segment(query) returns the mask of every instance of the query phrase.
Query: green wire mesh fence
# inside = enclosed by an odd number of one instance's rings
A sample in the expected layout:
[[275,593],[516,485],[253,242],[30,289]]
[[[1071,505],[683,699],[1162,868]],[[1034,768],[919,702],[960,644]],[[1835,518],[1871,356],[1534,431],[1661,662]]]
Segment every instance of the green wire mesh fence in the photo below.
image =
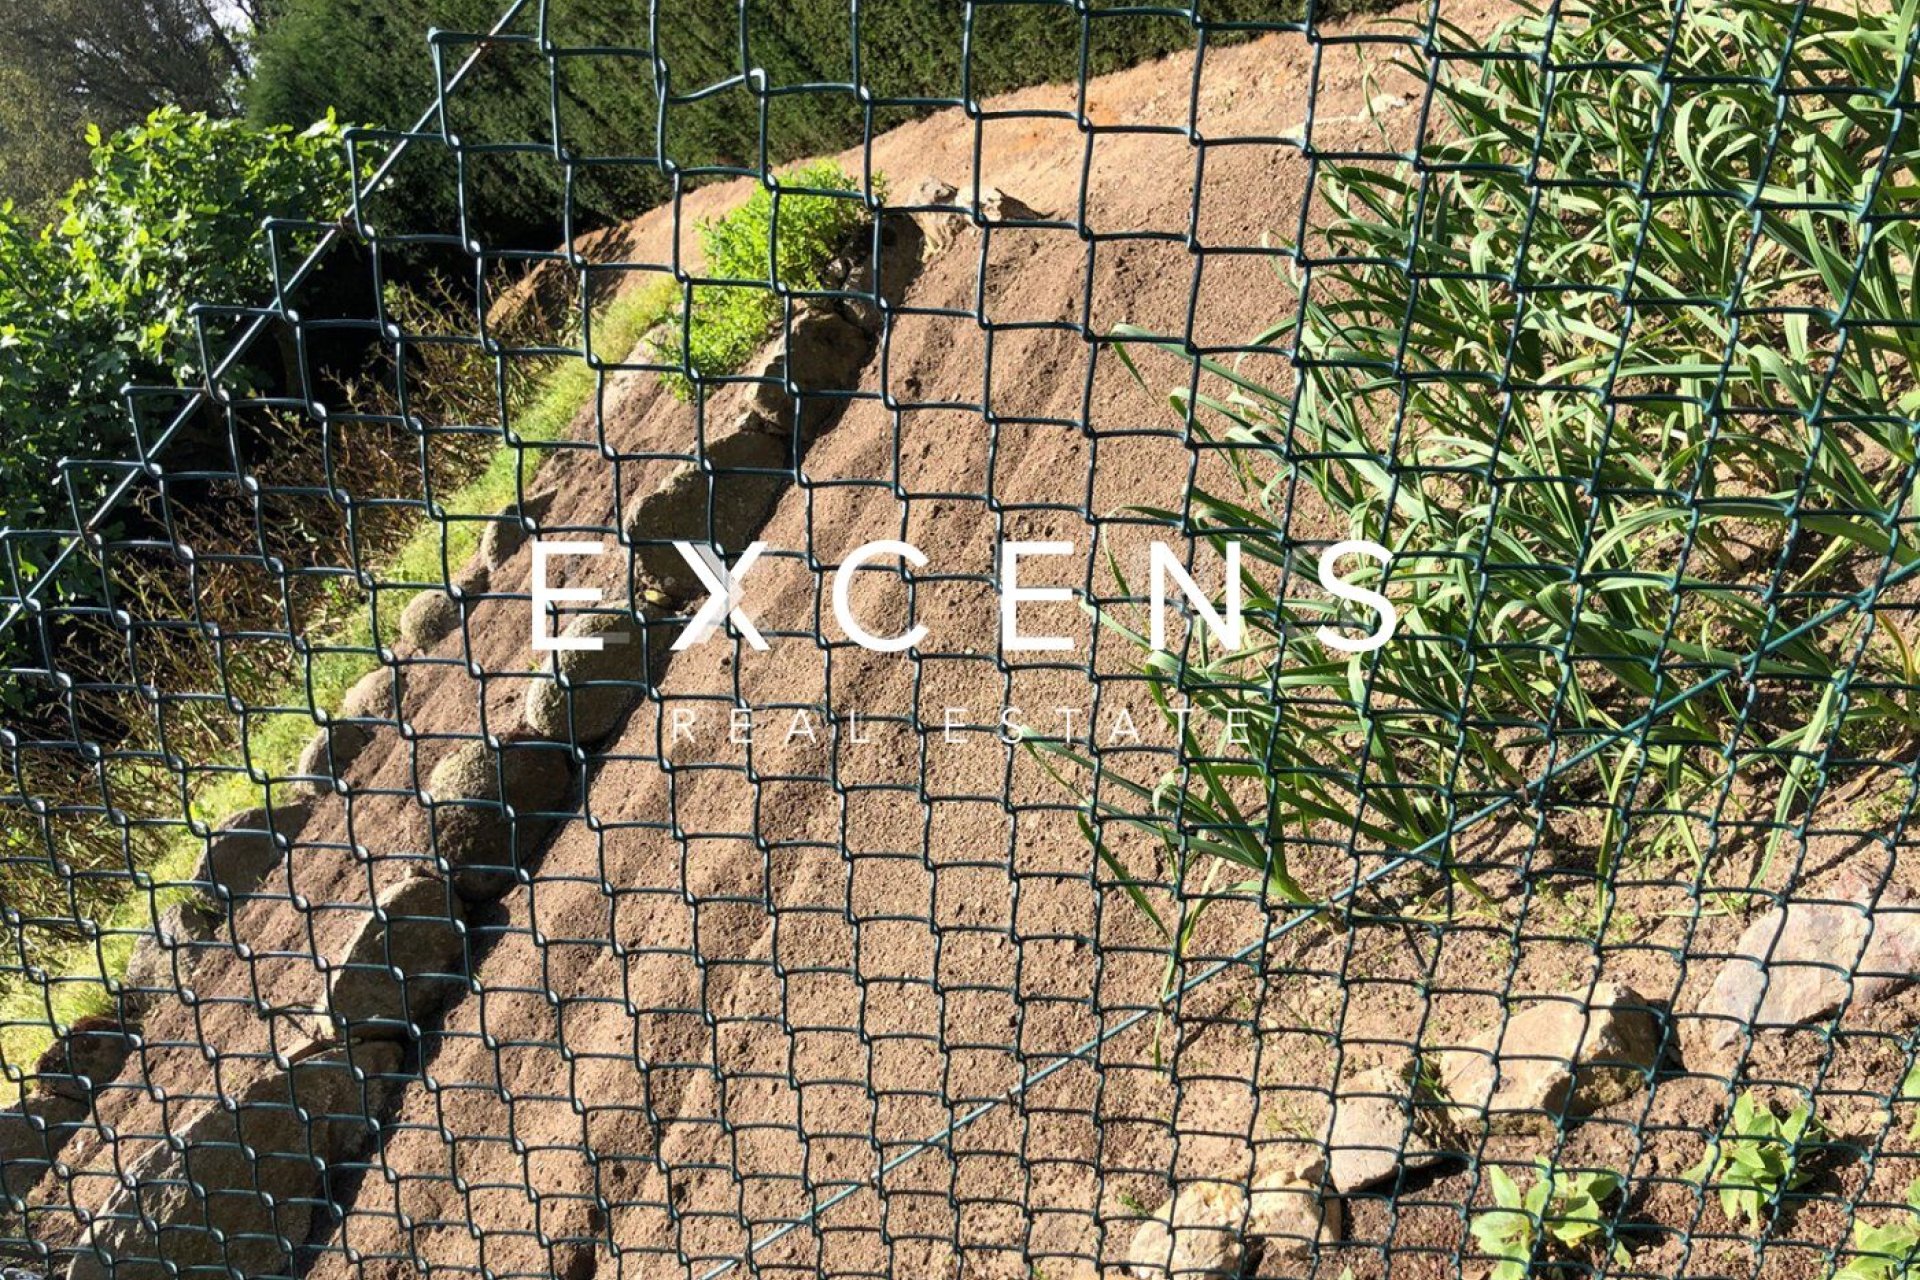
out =
[[[1147,1276],[1901,1276],[1920,1254],[1920,877],[1909,827],[1920,785],[1916,594],[1917,4],[1436,4],[1377,15],[1056,3],[853,4],[817,26],[819,81],[767,70],[765,14],[649,6],[588,39],[561,4],[520,0],[485,33],[431,35],[439,94],[411,131],[354,130],[355,201],[336,224],[274,224],[273,298],[204,308],[198,381],[128,390],[128,454],[61,464],[70,528],[5,530],[4,961],[0,961],[0,1251],[43,1276]],[[559,248],[487,243],[487,195],[538,169],[572,238]],[[636,168],[665,198],[627,223],[583,229],[572,198]],[[623,132],[585,119],[570,76],[624,74],[653,106]],[[408,226],[393,193],[438,172],[462,195],[453,224]],[[792,167],[791,120],[816,101],[839,113],[841,154]],[[758,154],[725,154],[689,123],[746,113]],[[738,53],[709,80],[693,48]]]

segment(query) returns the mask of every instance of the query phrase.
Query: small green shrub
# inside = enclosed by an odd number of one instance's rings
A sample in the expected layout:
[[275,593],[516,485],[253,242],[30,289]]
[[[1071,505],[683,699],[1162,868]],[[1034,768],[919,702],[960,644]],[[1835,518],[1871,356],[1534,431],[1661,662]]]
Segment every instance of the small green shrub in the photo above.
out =
[[1856,1256],[1837,1272],[1837,1280],[1897,1280],[1910,1274],[1920,1265],[1920,1178],[1909,1185],[1906,1195],[1908,1212],[1890,1223],[1877,1227],[1856,1216],[1853,1226],[1852,1243]]
[[[782,290],[813,291],[825,288],[824,270],[832,257],[848,249],[855,233],[868,220],[868,205],[858,194],[859,182],[830,160],[797,169],[782,179],[782,187],[848,194],[776,194],[763,187],[728,215],[699,223],[699,238],[705,261],[704,278],[730,282],[697,284],[691,289],[691,307],[675,312],[671,333],[649,344],[654,357],[681,369],[664,377],[667,386],[683,400],[693,397],[693,376],[719,377],[739,370],[762,344],[781,315]],[[875,199],[884,198],[884,184],[876,182]]]
[[[1542,1162],[1532,1186],[1523,1192],[1513,1178],[1500,1166],[1489,1166],[1487,1172],[1496,1207],[1475,1213],[1470,1229],[1480,1249],[1494,1260],[1491,1280],[1525,1280],[1536,1248],[1536,1233],[1541,1232],[1562,1250],[1577,1251],[1605,1232],[1607,1218],[1601,1206],[1621,1188],[1618,1174],[1600,1170],[1563,1171]],[[1624,1249],[1615,1244],[1615,1259],[1625,1262]]]
[[1737,1099],[1729,1119],[1717,1137],[1711,1140],[1701,1161],[1682,1176],[1718,1193],[1721,1205],[1728,1219],[1738,1224],[1743,1219],[1756,1229],[1762,1226],[1765,1209],[1783,1193],[1804,1184],[1812,1176],[1802,1162],[1802,1145],[1820,1141],[1825,1131],[1810,1107],[1803,1104],[1792,1109],[1783,1119],[1749,1090]]

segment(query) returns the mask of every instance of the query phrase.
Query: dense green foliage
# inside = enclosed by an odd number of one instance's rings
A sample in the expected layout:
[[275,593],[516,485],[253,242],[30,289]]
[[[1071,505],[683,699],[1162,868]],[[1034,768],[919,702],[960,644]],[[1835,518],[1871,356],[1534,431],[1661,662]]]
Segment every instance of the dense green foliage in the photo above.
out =
[[108,139],[94,133],[91,172],[63,201],[56,222],[37,233],[10,209],[0,209],[0,422],[0,526],[31,527],[66,523],[64,491],[57,491],[55,464],[63,457],[128,457],[131,437],[121,388],[132,381],[172,384],[191,375],[198,349],[192,307],[199,302],[256,303],[271,290],[263,218],[318,217],[342,207],[350,187],[341,131],[330,119],[303,130],[269,129],[164,107],[140,125]]
[[241,24],[260,16],[260,0],[233,0],[221,5],[207,0],[0,0],[0,179],[0,202],[10,200],[35,219],[49,216],[65,192],[88,171],[89,149],[85,136],[87,124],[109,132],[133,125],[163,105],[224,115],[231,111],[243,62]]
[[[765,341],[781,313],[782,299],[774,287],[813,292],[825,288],[824,269],[835,254],[843,250],[868,213],[857,180],[832,162],[819,162],[782,177],[782,188],[848,193],[844,196],[801,194],[775,196],[762,186],[747,201],[719,219],[703,220],[698,229],[705,265],[703,275],[726,283],[701,284],[691,289],[691,307],[678,311],[666,336],[653,344],[654,355],[666,362],[712,378],[738,371]],[[689,399],[693,387],[688,378],[672,373],[664,379],[676,395]]]
[[[1764,2],[1690,10],[1670,33],[1630,0],[1595,0],[1504,25],[1473,72],[1440,81],[1418,164],[1328,163],[1316,174],[1312,287],[1292,256],[1277,258],[1276,313],[1291,317],[1254,342],[1290,348],[1299,380],[1281,384],[1220,360],[1170,394],[1173,419],[1232,463],[1230,478],[1193,486],[1186,509],[1150,515],[1243,546],[1249,639],[1238,653],[1143,654],[1163,697],[1205,710],[1183,726],[1195,768],[1133,780],[1109,764],[1095,817],[1162,838],[1179,880],[1188,859],[1218,859],[1246,876],[1242,889],[1313,900],[1293,873],[1316,864],[1345,869],[1356,848],[1402,850],[1446,864],[1470,894],[1489,900],[1451,833],[1483,804],[1504,809],[1548,774],[1603,817],[1579,894],[1605,929],[1616,871],[1672,858],[1707,885],[1769,883],[1775,853],[1828,787],[1825,761],[1910,755],[1920,715],[1903,694],[1920,676],[1911,647],[1868,610],[1838,604],[1920,557],[1911,519],[1920,332],[1910,326],[1920,225],[1892,217],[1920,160],[1920,128],[1894,108],[1918,9],[1807,10]],[[1299,559],[1300,511],[1313,503],[1344,535],[1385,544],[1394,563],[1347,579],[1390,596],[1400,612],[1397,638],[1375,652],[1344,654],[1322,644],[1315,624],[1340,615]],[[1701,838],[1703,816],[1739,786],[1766,797],[1770,815],[1743,839]],[[1798,50],[1791,74],[1823,88],[1790,118],[1780,115],[1771,78],[1785,48]],[[1665,115],[1658,66],[1714,84]],[[1647,172],[1669,194],[1655,202],[1627,196],[1617,175]],[[1583,72],[1559,78],[1539,71],[1542,50]],[[1122,331],[1184,356],[1164,335]],[[1849,339],[1836,345],[1833,315],[1848,316]]]
[[[620,53],[571,53],[549,59],[532,43],[496,43],[449,100],[447,126],[465,145],[531,144],[542,152],[470,152],[464,189],[467,232],[491,249],[549,249],[564,225],[567,169],[553,157],[556,145],[573,157],[572,225],[625,217],[660,201],[671,190],[662,172],[751,167],[834,151],[858,141],[867,123],[852,87],[856,52],[860,82],[877,100],[871,127],[880,131],[928,108],[925,101],[956,102],[1034,83],[1078,78],[1083,53],[1094,75],[1194,44],[1192,21],[1130,12],[1082,19],[1067,4],[974,5],[969,43],[966,6],[949,0],[885,0],[860,6],[857,49],[846,0],[754,0],[743,8],[746,66],[764,73],[766,91],[756,95],[742,72],[742,7],[737,0],[659,0],[659,47],[671,100],[661,116],[646,7],[621,0],[577,0],[566,5],[528,5],[513,33],[528,35],[544,8],[547,38],[560,49],[620,48]],[[421,31],[484,32],[505,7],[503,0],[289,0],[285,13],[265,30],[247,104],[255,119],[300,124],[332,108],[345,118],[402,127],[436,88]],[[391,196],[370,216],[382,229],[448,231],[456,225],[461,191],[449,159],[422,155],[399,174]],[[1266,0],[1206,0],[1197,6],[1205,21],[1226,22],[1297,16],[1298,6]],[[474,48],[470,42],[449,42],[442,61],[449,72]],[[595,165],[606,156],[652,158],[654,165]]]

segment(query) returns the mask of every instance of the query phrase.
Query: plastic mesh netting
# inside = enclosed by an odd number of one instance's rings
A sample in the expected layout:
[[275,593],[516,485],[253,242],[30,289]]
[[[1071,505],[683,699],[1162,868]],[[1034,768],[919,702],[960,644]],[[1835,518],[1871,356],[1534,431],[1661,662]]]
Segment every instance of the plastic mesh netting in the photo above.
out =
[[[412,130],[351,130],[354,201],[333,224],[271,223],[273,296],[202,306],[199,374],[127,393],[127,452],[60,464],[68,527],[4,529],[0,1021],[0,1250],[31,1275],[84,1277],[1449,1276],[1543,1272],[1893,1279],[1920,1255],[1920,876],[1910,822],[1920,790],[1916,470],[1920,5],[1452,3],[1361,16],[1263,6],[858,2],[773,38],[761,7],[653,3],[617,21],[520,0],[487,31],[428,38],[438,94]],[[494,206],[548,190],[564,244],[517,244]],[[582,83],[631,83],[632,118],[608,119]],[[458,195],[444,221],[410,224],[429,183]]]

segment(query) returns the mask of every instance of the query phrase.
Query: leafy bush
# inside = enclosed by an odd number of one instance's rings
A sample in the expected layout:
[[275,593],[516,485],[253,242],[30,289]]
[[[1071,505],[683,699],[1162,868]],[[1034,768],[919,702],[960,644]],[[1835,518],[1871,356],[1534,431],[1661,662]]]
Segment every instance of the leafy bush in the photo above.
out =
[[304,130],[268,129],[167,108],[110,139],[93,134],[92,172],[64,198],[57,222],[36,234],[9,208],[0,208],[0,422],[0,525],[27,528],[69,524],[54,465],[62,456],[128,458],[133,448],[121,387],[128,383],[190,384],[199,350],[190,307],[206,301],[256,305],[271,291],[264,219],[333,217],[346,206],[351,188],[341,129],[331,118]]
[[[832,87],[853,79],[854,28],[846,0],[799,0],[743,5],[734,0],[663,0],[651,9],[623,0],[579,0],[565,5],[528,5],[517,31],[564,48],[642,49],[654,32],[675,99],[661,108],[653,60],[641,51],[546,58],[532,44],[495,44],[448,101],[450,127],[465,143],[529,143],[586,157],[636,157],[650,165],[564,165],[542,152],[469,154],[466,173],[465,230],[489,248],[551,249],[570,203],[575,228],[631,216],[671,195],[668,168],[699,182],[706,174],[758,168],[763,151],[772,165],[839,150],[860,140],[870,118],[855,95]],[[1054,4],[961,5],[948,0],[887,0],[858,8],[861,85],[877,99],[872,124],[879,129],[929,111],[933,102],[953,103],[1027,85],[1078,78],[1083,39],[1093,75],[1194,46],[1195,26],[1186,18],[1140,13],[1083,18],[1071,6]],[[250,117],[268,123],[302,122],[332,108],[348,119],[395,128],[408,126],[436,91],[424,36],[429,27],[468,33],[486,32],[505,6],[493,0],[288,0],[258,40],[258,62],[246,95]],[[421,155],[402,167],[393,190],[370,216],[390,228],[450,232],[461,214],[460,178],[447,158]],[[1207,23],[1298,20],[1305,5],[1267,0],[1201,0],[1192,6]],[[442,52],[450,69],[473,51],[472,42],[448,42]],[[742,49],[768,88],[762,96],[743,82]],[[1322,21],[1341,11],[1383,5],[1341,2],[1315,9]],[[1244,34],[1216,24],[1209,39],[1219,45]]]
[[867,221],[868,210],[857,181],[832,162],[819,162],[790,173],[780,180],[781,191],[841,192],[846,194],[776,194],[763,187],[727,215],[699,223],[698,234],[705,261],[702,277],[720,282],[693,285],[690,306],[679,309],[670,322],[671,331],[650,343],[654,356],[689,372],[665,374],[664,381],[682,400],[692,397],[693,376],[719,377],[739,370],[767,338],[782,313],[782,291],[816,291],[827,287],[823,272],[833,255],[847,251],[856,230]]

